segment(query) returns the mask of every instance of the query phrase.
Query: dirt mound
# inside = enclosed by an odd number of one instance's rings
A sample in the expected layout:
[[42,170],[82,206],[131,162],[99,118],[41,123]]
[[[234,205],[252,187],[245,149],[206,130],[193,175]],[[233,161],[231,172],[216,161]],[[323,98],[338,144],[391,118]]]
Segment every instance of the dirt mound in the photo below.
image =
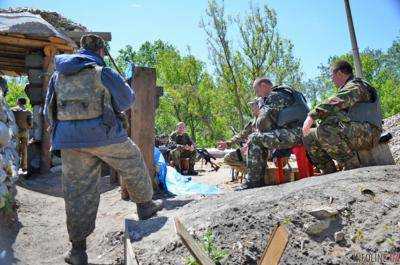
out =
[[394,158],[396,162],[396,164],[400,164],[400,114],[398,114],[384,120],[384,130],[391,133],[393,135],[393,139],[391,140],[389,144]]
[[[215,245],[229,254],[222,264],[256,264],[265,248],[269,233],[278,222],[285,223],[290,234],[289,243],[280,264],[348,264],[363,260],[365,254],[378,254],[380,258],[386,253],[395,253],[400,251],[400,224],[398,219],[400,198],[400,166],[380,166],[360,169],[307,179],[278,186],[267,187],[240,192],[234,192],[193,202],[174,212],[165,211],[157,218],[142,222],[139,229],[133,233],[134,247],[139,264],[184,264],[190,255],[176,235],[173,226],[173,217],[178,216],[184,224],[197,238],[201,238],[210,229],[215,237]],[[327,219],[314,217],[313,211],[322,207],[330,209],[334,217]]]
[[56,28],[65,31],[87,31],[87,28],[80,24],[74,22],[64,17],[60,14],[56,12],[49,11],[38,9],[17,7],[17,8],[0,9],[0,12],[9,13],[13,13],[28,12],[34,14],[39,15],[45,20]]

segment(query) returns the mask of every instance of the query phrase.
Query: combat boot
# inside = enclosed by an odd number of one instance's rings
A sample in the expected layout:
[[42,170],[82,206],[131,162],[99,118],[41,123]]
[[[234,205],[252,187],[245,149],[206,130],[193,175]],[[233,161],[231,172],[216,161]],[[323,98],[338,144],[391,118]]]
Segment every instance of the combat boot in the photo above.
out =
[[137,203],[137,212],[139,220],[145,220],[150,218],[156,214],[156,213],[162,209],[163,209],[163,203],[161,200],[157,200],[155,201],[151,200],[151,201],[143,203]]
[[122,186],[121,189],[120,194],[121,192],[121,199],[127,201],[131,200],[130,199],[130,197],[127,189],[125,188],[127,187]]
[[88,265],[88,257],[86,251],[86,240],[82,240],[84,241],[72,241],[72,246],[71,250],[67,253],[64,259],[66,263],[74,265]]
[[337,172],[337,169],[335,163],[333,161],[329,161],[329,162],[319,168],[321,172],[322,175],[331,174]]
[[359,168],[361,166],[357,155],[354,155],[354,156],[347,160],[343,163],[343,170],[349,170]]
[[[234,191],[240,191],[248,189],[257,188],[262,186],[262,182],[260,181],[246,181],[245,179],[245,182],[239,186],[234,189]],[[247,180],[247,177],[246,178]]]

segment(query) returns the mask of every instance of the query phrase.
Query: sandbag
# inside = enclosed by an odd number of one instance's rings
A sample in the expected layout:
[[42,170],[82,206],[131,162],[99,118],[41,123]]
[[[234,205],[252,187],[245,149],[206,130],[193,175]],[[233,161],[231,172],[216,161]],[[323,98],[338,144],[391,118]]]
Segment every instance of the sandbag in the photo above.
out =
[[25,56],[25,66],[28,68],[42,68],[43,66],[44,58],[42,54],[37,53],[33,53]]
[[43,90],[41,85],[36,85],[28,84],[25,88],[25,92],[27,95],[30,101],[31,105],[39,105],[43,103],[44,101]]
[[5,123],[1,122],[0,123],[0,146],[2,147],[7,145],[7,144],[11,139],[11,133],[9,128]]
[[45,75],[43,70],[39,69],[29,69],[28,72],[28,79],[30,84],[37,85],[43,85],[44,75]]

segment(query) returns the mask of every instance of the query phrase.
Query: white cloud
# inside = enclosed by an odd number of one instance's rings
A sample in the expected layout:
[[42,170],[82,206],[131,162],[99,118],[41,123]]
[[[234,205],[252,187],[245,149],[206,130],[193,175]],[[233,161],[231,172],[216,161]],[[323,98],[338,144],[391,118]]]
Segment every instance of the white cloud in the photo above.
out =
[[132,5],[131,3],[131,7],[136,8],[140,8],[141,6],[141,5],[137,3],[133,3]]

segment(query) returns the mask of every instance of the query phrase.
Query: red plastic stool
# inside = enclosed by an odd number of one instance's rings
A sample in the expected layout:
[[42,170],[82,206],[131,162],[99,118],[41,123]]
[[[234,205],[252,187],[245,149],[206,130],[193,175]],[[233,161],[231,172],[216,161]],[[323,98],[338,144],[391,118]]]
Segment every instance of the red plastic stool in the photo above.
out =
[[297,145],[299,146],[294,146],[291,150],[292,153],[296,156],[296,160],[299,172],[299,179],[309,177],[314,175],[314,171],[313,166],[308,159],[307,155],[306,154],[306,150],[304,146],[302,145]]
[[[295,155],[296,156],[296,160],[299,172],[299,179],[305,178],[308,177],[315,175],[314,174],[313,166],[308,159],[305,148],[303,145],[299,145],[292,148],[291,149],[291,153]],[[277,165],[276,180],[276,184],[280,184],[284,182],[283,158],[277,158]]]

